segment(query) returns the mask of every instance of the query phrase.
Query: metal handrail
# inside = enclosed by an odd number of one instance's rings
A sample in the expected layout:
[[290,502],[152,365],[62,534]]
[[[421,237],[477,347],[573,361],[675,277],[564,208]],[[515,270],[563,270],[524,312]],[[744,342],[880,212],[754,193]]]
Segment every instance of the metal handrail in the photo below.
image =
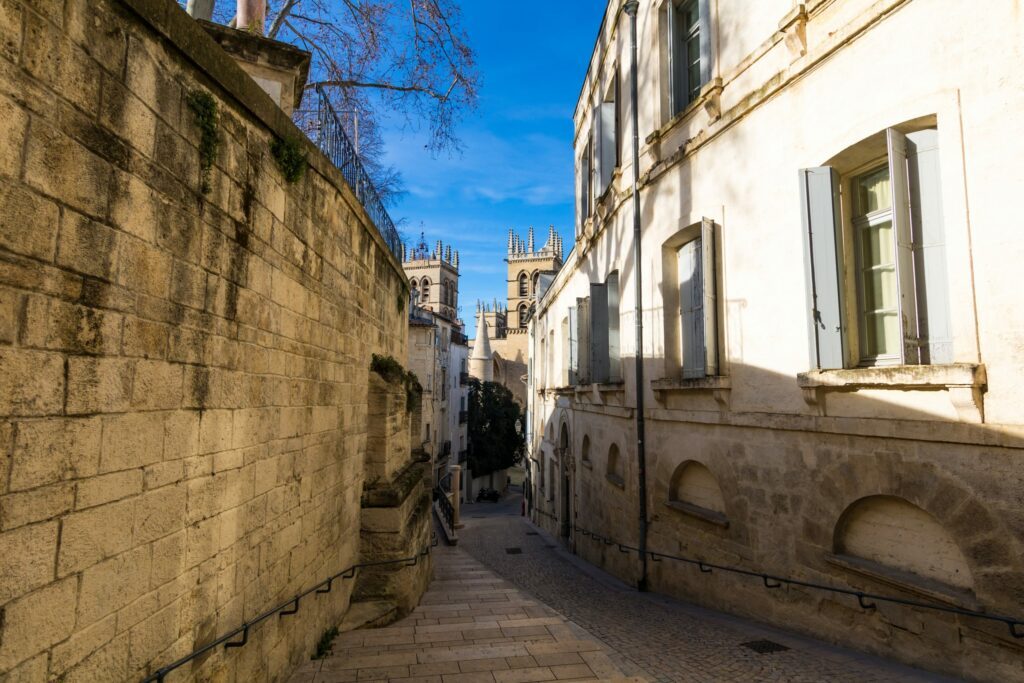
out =
[[356,148],[351,142],[345,132],[340,119],[331,104],[322,86],[316,86],[319,102],[316,144],[343,175],[391,251],[400,262],[402,260],[402,241],[397,229],[364,167]]
[[446,492],[439,486],[435,488],[435,499],[437,503],[437,508],[449,532],[455,531],[454,512],[454,508]]
[[[175,661],[157,670],[144,679],[142,683],[162,683],[169,673],[223,644],[226,649],[244,647],[248,642],[250,629],[274,615],[281,617],[296,614],[299,610],[301,599],[314,593],[319,594],[330,593],[334,581],[340,579],[353,579],[357,571],[364,568],[396,565],[415,566],[421,558],[429,555],[431,548],[439,545],[436,536],[432,534],[431,544],[417,554],[409,557],[360,563],[351,566],[331,576],[303,592],[296,595],[284,602],[246,622],[237,628],[221,636],[210,643]],[[242,639],[236,641],[232,640],[240,634]]]
[[[996,614],[988,614],[974,610],[932,604],[890,596],[881,595],[786,577],[703,561],[698,559],[651,551],[645,551],[652,562],[659,562],[666,559],[697,566],[701,573],[709,574],[716,570],[760,579],[766,589],[775,589],[787,584],[824,591],[856,598],[860,607],[866,610],[872,610],[876,608],[875,602],[884,602],[931,610],[1002,623],[1007,626],[1012,637],[1018,639],[1024,639],[1024,630],[1017,629],[1024,626],[1024,620]],[[642,552],[639,548],[622,543],[574,524],[574,530],[582,535],[607,546],[616,546],[621,553]]]

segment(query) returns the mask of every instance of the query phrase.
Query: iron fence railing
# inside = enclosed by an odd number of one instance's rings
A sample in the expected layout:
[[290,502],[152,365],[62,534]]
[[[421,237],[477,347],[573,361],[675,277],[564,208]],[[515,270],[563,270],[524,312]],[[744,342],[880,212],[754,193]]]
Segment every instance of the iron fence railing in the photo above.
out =
[[318,96],[318,104],[316,134],[316,143],[321,150],[341,172],[394,255],[401,261],[402,242],[396,227],[363,165],[356,149],[345,132],[340,119],[331,104],[323,88],[319,86],[316,89]]
[[[353,565],[331,576],[303,592],[296,595],[257,616],[195,651],[157,670],[144,679],[142,683],[162,683],[171,672],[222,645],[227,649],[244,647],[248,642],[250,630],[258,624],[275,615],[283,618],[298,613],[301,599],[313,594],[323,594],[330,593],[334,582],[340,579],[346,580],[355,578],[358,569],[395,565],[416,566],[420,559],[429,555],[432,547],[439,545],[436,535],[432,535],[431,544],[415,555],[398,559],[366,562]],[[233,640],[240,635],[240,640]]]
[[[762,580],[765,589],[776,589],[786,585],[812,589],[855,598],[862,609],[869,611],[876,609],[876,602],[884,602],[916,608],[942,612],[961,616],[1001,623],[1007,627],[1012,637],[1018,639],[1024,639],[1024,620],[1002,615],[986,613],[974,610],[935,604],[876,594],[770,574],[726,565],[703,561],[696,558],[675,555],[647,550],[646,554],[652,562],[660,562],[667,559],[697,567],[702,574],[712,574],[715,570]],[[617,541],[611,538],[576,525],[572,528],[582,536],[607,546],[616,546],[621,553],[641,553],[640,549]],[[536,510],[539,514],[557,520],[555,516],[540,510]]]
[[435,489],[434,496],[437,504],[436,508],[440,516],[448,531],[452,533],[455,529],[454,514],[454,507],[446,492],[440,486]]

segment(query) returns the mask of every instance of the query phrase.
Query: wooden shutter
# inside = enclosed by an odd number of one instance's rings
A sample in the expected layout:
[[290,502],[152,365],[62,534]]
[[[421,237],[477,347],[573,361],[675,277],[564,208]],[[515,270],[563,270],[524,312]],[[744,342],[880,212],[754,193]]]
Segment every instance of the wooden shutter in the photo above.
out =
[[669,92],[669,103],[671,115],[676,115],[685,105],[686,99],[681,93],[680,65],[685,62],[681,53],[676,0],[669,0],[666,10],[667,30],[666,34],[667,38],[668,70],[670,83]]
[[711,20],[710,4],[709,0],[698,0],[699,24],[700,56],[700,62],[701,84],[702,86],[710,82],[712,78],[712,60],[713,62]]
[[840,261],[841,230],[838,175],[830,166],[800,170],[800,186],[801,208],[805,246],[804,252],[809,314],[809,336],[812,367],[823,369],[838,369],[844,367],[845,351],[845,334],[842,311],[843,304]]
[[594,179],[593,184],[594,199],[595,205],[603,190],[604,164],[603,141],[602,105],[596,105],[593,110],[593,132],[592,136],[593,152],[592,162],[593,164],[593,175]]
[[953,363],[953,338],[951,317],[949,308],[947,264],[939,164],[938,130],[931,128],[907,134],[907,154],[915,281],[921,357],[920,362],[930,364]]
[[600,106],[601,114],[600,118],[601,126],[601,170],[599,194],[604,194],[611,182],[616,164],[617,149],[616,138],[616,102],[603,102]]
[[683,378],[699,378],[706,376],[706,351],[704,343],[705,336],[703,263],[701,239],[699,238],[684,245],[678,252],[679,264],[681,337],[682,345]]
[[590,331],[589,298],[577,298],[578,360],[578,384],[587,384],[591,382],[590,373]]
[[569,345],[570,349],[569,358],[569,385],[575,385],[579,383],[579,369],[578,326],[577,307],[569,307]]
[[920,362],[913,247],[908,175],[907,170],[907,146],[905,136],[894,129],[887,129],[887,139],[891,187],[898,288],[899,316],[901,322],[902,338],[900,363],[915,364]]
[[703,327],[704,361],[705,375],[710,376],[718,374],[718,346],[717,295],[717,279],[715,225],[711,219],[703,218],[702,223],[702,232],[700,249],[702,262]]
[[620,298],[618,273],[614,273],[606,280],[608,301],[608,340],[609,374],[610,381],[617,381],[622,379],[621,362],[620,331]]
[[607,383],[609,379],[609,354],[608,350],[609,338],[608,307],[608,298],[606,285],[599,283],[591,283],[590,288],[590,343],[591,381],[595,383]]

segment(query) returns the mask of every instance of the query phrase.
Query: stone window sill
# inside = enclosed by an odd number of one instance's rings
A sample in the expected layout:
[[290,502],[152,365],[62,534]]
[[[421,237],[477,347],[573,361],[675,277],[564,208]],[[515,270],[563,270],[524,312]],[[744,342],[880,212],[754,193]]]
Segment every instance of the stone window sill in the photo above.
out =
[[886,566],[870,560],[842,554],[827,554],[825,558],[827,562],[848,572],[859,575],[930,600],[965,609],[978,611],[982,608],[970,590],[952,586],[936,580],[925,578],[909,572]]
[[708,377],[686,379],[666,378],[653,381],[651,386],[656,398],[659,402],[664,402],[669,395],[693,392],[711,392],[713,397],[721,408],[727,409],[731,387],[731,381],[729,377],[721,376],[706,376]]
[[581,465],[589,469],[593,469],[593,465],[591,460],[589,459],[581,459]]
[[576,385],[574,388],[576,393],[590,393],[596,391],[602,394],[608,393],[625,392],[625,381],[620,380],[604,383],[593,383]]
[[945,365],[905,365],[829,370],[815,370],[797,375],[797,382],[808,404],[822,407],[825,394],[832,392],[849,392],[864,389],[887,389],[900,390],[947,391],[963,422],[983,423],[983,394],[987,387],[987,376],[985,366],[981,364],[958,363]]
[[715,525],[724,528],[729,528],[729,523],[728,518],[722,513],[693,504],[682,501],[674,500],[670,500],[665,503],[666,506],[683,514]]
[[625,483],[623,478],[616,474],[611,473],[607,473],[606,476],[607,481],[614,486],[620,489],[625,489]]

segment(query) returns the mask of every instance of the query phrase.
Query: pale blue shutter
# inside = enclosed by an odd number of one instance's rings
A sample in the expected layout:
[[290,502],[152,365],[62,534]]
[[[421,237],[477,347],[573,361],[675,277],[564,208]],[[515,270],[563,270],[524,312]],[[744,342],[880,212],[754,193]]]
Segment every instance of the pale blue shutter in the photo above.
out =
[[715,225],[712,220],[705,218],[702,222],[702,233],[700,249],[701,256],[703,325],[704,363],[705,375],[710,376],[718,374],[718,355],[717,282]]
[[683,378],[697,378],[704,377],[706,373],[706,362],[703,281],[703,262],[701,250],[701,239],[696,239],[684,245],[678,252],[679,268]]
[[579,370],[578,326],[577,307],[570,307],[568,312],[569,314],[569,346],[570,350],[569,357],[569,385],[574,385],[578,384]]
[[606,282],[608,299],[608,317],[609,325],[608,344],[609,366],[609,379],[614,382],[621,379],[620,317],[619,280],[618,273],[612,273]]
[[686,99],[682,85],[684,81],[682,74],[683,65],[686,61],[682,58],[680,42],[683,38],[679,35],[678,16],[675,0],[671,0],[667,5],[666,15],[667,19],[668,71],[670,80],[669,95],[671,116],[675,115],[686,105]]
[[954,359],[951,315],[949,310],[947,264],[939,164],[938,130],[931,128],[907,134],[907,154],[913,242],[914,266],[922,363],[933,364],[952,363]]
[[892,203],[896,257],[902,339],[900,361],[905,364],[916,364],[920,362],[917,304],[910,210],[909,187],[907,169],[907,149],[905,136],[894,129],[887,129],[887,139],[892,196]]
[[804,255],[808,302],[810,316],[809,337],[812,367],[823,369],[843,368],[845,355],[840,258],[841,232],[838,174],[830,166],[800,170],[800,198],[805,246]]
[[593,112],[592,137],[593,151],[594,199],[595,203],[598,198],[602,195],[604,187],[603,183],[604,173],[604,167],[602,111],[602,107],[599,105],[594,107]]
[[711,82],[713,61],[712,44],[711,16],[709,0],[698,0],[699,24],[700,59],[701,86]]
[[603,194],[610,185],[616,164],[617,149],[616,138],[616,124],[617,114],[615,101],[611,102],[603,102],[600,106],[601,114],[600,118],[601,126],[601,184],[599,194]]
[[590,288],[590,340],[591,380],[595,383],[607,383],[609,379],[609,355],[608,350],[609,336],[607,287],[603,284],[597,283],[591,283]]

